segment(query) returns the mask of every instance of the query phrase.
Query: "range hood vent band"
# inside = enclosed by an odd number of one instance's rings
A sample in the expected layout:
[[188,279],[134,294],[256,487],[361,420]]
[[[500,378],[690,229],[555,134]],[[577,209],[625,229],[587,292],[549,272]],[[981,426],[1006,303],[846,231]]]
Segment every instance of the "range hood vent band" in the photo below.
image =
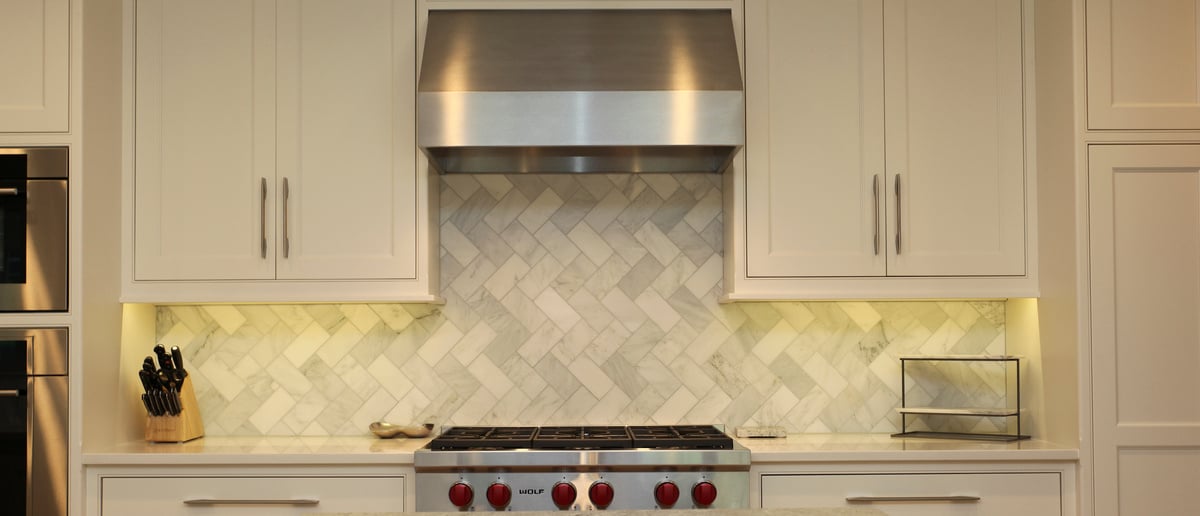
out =
[[744,96],[731,14],[726,10],[436,10],[430,12],[418,91],[418,144],[440,173],[656,173],[723,172],[745,141]]

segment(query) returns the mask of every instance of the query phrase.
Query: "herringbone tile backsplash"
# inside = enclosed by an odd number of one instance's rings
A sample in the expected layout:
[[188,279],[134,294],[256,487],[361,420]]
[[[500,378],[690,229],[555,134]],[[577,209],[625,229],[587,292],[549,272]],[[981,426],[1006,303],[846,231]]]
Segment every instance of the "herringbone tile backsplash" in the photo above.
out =
[[[379,304],[159,306],[157,328],[159,343],[180,346],[188,360],[208,435],[364,435],[370,422],[465,424],[669,424],[780,425],[794,432],[897,432],[901,384],[898,355],[916,353],[1004,353],[1004,302],[791,302],[720,304],[722,231],[720,177],[706,175],[444,176],[441,197],[441,260],[443,305]],[[1003,368],[948,365],[909,371],[908,404],[1001,407],[1007,402]],[[928,422],[940,429],[1004,430],[1004,420],[944,420]]]

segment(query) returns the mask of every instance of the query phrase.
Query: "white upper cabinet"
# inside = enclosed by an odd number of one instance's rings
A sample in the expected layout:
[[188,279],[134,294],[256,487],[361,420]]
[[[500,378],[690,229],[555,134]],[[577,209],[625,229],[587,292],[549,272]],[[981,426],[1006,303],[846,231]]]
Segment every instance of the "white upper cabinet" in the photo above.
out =
[[864,0],[841,2],[778,0],[746,0],[747,141],[744,170],[734,169],[726,190],[732,250],[727,256],[726,285],[729,299],[891,298],[900,297],[1004,297],[1036,294],[1036,281],[1027,264],[1032,263],[1031,161],[1026,155],[1026,57],[1024,4],[1019,0]]
[[1086,24],[1088,123],[1089,129],[1200,129],[1200,25],[1196,23],[1199,8],[1197,0],[1087,0]]
[[69,120],[68,104],[69,94],[70,0],[6,0],[0,3],[0,61],[3,65],[3,77],[0,81],[0,132],[67,132]]
[[136,1],[134,96],[133,245],[132,281],[126,282],[125,300],[172,302],[221,301],[433,300],[429,253],[427,177],[415,146],[416,9],[409,1],[363,0],[350,7],[333,0],[227,0],[199,2]]

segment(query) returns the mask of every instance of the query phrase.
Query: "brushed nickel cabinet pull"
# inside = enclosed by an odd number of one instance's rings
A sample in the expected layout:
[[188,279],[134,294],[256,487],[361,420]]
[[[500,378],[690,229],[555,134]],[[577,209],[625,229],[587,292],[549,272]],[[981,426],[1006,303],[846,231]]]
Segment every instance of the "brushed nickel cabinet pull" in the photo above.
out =
[[896,201],[896,232],[895,239],[896,253],[897,255],[901,254],[902,232],[901,177],[898,173],[895,178],[895,183],[894,190]]
[[961,503],[977,503],[981,501],[981,497],[975,496],[855,496],[845,498],[846,502],[851,503],[878,503],[901,502],[938,502]]
[[288,207],[290,195],[289,182],[287,177],[283,177],[283,254],[284,258],[288,258],[290,253],[290,242],[288,225],[289,221],[289,211]]
[[319,499],[206,499],[187,499],[183,500],[183,505],[196,506],[248,505],[267,506],[315,506],[319,504]]
[[872,181],[873,203],[873,251],[875,255],[879,255],[879,194],[878,190],[879,182],[879,174],[874,174]]
[[260,224],[261,246],[261,258],[266,259],[267,255],[266,215],[267,187],[266,177],[262,177],[261,180],[261,185],[260,190],[261,194],[260,203]]

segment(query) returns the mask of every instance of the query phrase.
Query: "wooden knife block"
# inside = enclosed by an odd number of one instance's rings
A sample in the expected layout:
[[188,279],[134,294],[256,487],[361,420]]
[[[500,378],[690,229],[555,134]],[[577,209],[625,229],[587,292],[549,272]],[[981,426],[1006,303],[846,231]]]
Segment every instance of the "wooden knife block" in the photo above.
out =
[[179,394],[181,410],[179,415],[147,416],[145,428],[145,440],[152,442],[185,442],[204,436],[203,422],[199,412],[195,394],[190,381],[184,379]]

